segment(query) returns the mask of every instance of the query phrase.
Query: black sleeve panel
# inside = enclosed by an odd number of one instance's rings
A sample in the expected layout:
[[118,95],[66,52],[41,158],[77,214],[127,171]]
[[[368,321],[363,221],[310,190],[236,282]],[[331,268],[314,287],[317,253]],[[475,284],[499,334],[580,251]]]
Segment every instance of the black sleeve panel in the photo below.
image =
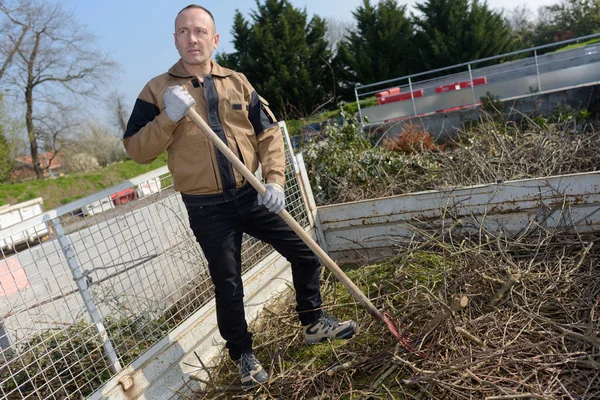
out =
[[124,139],[134,135],[148,123],[152,121],[160,114],[160,110],[156,105],[146,101],[138,98],[135,104],[131,115],[128,122],[126,131],[123,138]]
[[267,129],[272,127],[277,124],[277,123],[267,110],[267,105],[262,102],[259,96],[255,90],[251,94],[251,99],[249,107],[249,112],[248,116],[251,123],[257,136]]

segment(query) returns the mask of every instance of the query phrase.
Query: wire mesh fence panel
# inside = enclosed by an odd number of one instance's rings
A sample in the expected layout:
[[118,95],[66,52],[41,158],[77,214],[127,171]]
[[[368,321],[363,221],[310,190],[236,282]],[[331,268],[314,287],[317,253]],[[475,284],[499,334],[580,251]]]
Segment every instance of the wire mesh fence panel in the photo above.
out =
[[[164,167],[157,170],[0,231],[0,397],[10,399],[57,399],[86,397],[197,311],[213,297],[213,290],[205,259],[189,228],[187,213],[179,195],[173,188],[173,178]],[[287,209],[304,227],[309,222],[300,184],[290,162],[286,165],[286,191]],[[255,265],[272,252],[272,247],[246,235],[241,249],[244,272]],[[292,159],[290,148],[286,146],[288,161]]]

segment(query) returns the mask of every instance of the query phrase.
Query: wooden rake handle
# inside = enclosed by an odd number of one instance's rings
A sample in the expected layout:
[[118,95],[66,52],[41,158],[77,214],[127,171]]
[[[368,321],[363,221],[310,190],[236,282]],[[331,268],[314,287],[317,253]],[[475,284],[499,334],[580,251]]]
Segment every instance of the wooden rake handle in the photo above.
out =
[[[361,291],[340,268],[311,237],[306,232],[298,222],[284,209],[278,214],[287,224],[301,239],[321,260],[325,265],[347,289],[358,303],[359,303],[374,317],[387,324],[387,320]],[[218,149],[261,195],[265,193],[266,188],[244,164],[214,132],[210,127],[198,114],[192,107],[187,114],[193,122],[199,129],[205,133],[208,138]]]

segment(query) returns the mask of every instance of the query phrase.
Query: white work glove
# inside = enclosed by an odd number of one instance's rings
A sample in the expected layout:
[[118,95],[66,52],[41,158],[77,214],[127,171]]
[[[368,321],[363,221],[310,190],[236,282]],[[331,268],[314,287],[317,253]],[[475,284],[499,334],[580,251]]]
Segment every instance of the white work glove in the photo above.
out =
[[258,194],[257,201],[258,199],[258,205],[263,205],[271,212],[278,214],[284,209],[285,205],[285,195],[283,189],[280,185],[273,183],[268,183],[265,185],[266,189],[264,195]]
[[163,100],[165,105],[165,110],[170,119],[174,122],[178,122],[186,116],[189,110],[195,103],[195,101],[191,95],[181,86],[172,86],[167,88],[163,96]]

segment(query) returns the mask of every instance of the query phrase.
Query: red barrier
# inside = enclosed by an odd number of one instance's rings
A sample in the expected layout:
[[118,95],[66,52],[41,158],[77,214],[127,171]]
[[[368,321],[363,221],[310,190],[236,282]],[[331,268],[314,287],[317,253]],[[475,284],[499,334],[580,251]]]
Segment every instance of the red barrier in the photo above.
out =
[[436,113],[444,113],[461,110],[463,109],[472,108],[478,106],[479,106],[483,103],[480,102],[475,104],[470,104],[452,107],[447,108],[438,110],[437,109]]
[[136,195],[132,188],[128,188],[124,190],[116,193],[113,193],[110,197],[112,200],[115,206],[116,206],[128,203],[130,201],[134,200],[136,197]]
[[391,95],[378,99],[378,103],[381,104],[387,104],[389,103],[401,101],[408,100],[414,97],[415,98],[422,97],[423,95],[423,89],[422,89],[411,92],[402,94],[399,93],[394,95]]
[[397,87],[384,91],[376,93],[375,96],[376,97],[378,101],[378,105],[385,104],[385,98],[392,95],[396,95],[400,93],[401,89],[398,87]]
[[[471,88],[471,80],[466,81],[462,81],[447,85],[443,85],[435,88],[436,93],[442,93],[450,91],[459,90],[466,88]],[[473,86],[487,84],[487,77],[481,77],[473,79]]]
[[461,106],[456,106],[458,107],[453,107],[437,110],[436,109],[436,113],[445,113],[455,111],[457,111],[461,109]]

